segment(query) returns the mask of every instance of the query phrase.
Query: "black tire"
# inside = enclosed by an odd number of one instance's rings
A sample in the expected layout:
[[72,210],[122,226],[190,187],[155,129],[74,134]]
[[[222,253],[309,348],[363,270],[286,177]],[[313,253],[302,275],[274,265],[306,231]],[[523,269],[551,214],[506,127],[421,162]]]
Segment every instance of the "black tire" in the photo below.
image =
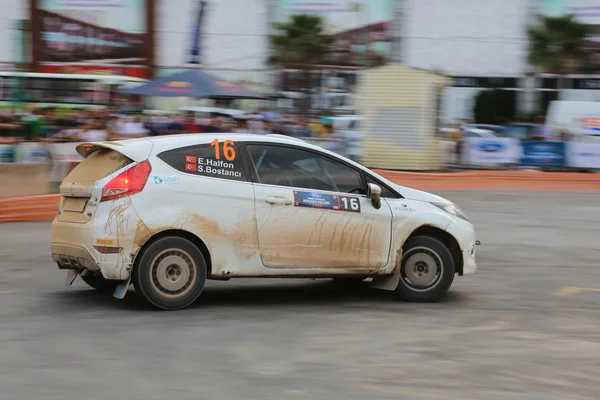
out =
[[204,287],[206,279],[206,261],[200,250],[192,243],[184,238],[176,237],[165,237],[152,242],[142,250],[135,264],[132,278],[136,291],[143,300],[160,309],[167,310],[175,310],[187,307],[193,303],[200,295]]
[[95,274],[89,273],[87,275],[81,276],[82,280],[91,287],[103,293],[110,294],[114,293],[117,286],[121,283],[120,281],[110,280],[105,279],[99,271]]
[[435,238],[426,236],[417,236],[407,240],[403,248],[403,255],[401,263],[400,278],[395,291],[398,296],[404,300],[412,302],[433,302],[439,300],[449,289],[454,279],[455,273],[455,268],[452,256],[447,246]]

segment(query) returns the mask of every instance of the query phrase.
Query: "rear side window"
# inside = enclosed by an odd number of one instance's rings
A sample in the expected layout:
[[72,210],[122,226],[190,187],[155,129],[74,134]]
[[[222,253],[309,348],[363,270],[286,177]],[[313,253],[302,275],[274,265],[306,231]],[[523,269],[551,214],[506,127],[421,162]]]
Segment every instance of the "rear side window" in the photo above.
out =
[[241,181],[246,181],[246,174],[244,170],[239,149],[233,142],[229,140],[220,142],[216,140],[208,145],[193,146],[172,150],[159,154],[158,157],[173,168],[181,172],[201,176],[234,180]]
[[95,151],[77,165],[67,176],[64,181],[69,182],[94,182],[102,179],[118,171],[133,162],[133,161],[124,155],[114,150],[103,148]]

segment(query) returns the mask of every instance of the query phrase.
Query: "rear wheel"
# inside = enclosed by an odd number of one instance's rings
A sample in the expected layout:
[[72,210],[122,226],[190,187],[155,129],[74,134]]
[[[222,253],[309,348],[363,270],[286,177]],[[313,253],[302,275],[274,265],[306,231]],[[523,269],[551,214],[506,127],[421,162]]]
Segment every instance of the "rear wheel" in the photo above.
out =
[[431,302],[440,299],[449,289],[453,281],[455,273],[455,266],[450,252],[444,244],[435,238],[426,236],[417,236],[407,240],[404,246],[400,274],[400,279],[395,291],[402,299],[413,302]]
[[109,280],[105,279],[100,273],[93,274],[89,273],[81,276],[82,280],[91,287],[103,293],[107,293],[112,294],[120,282],[119,281]]
[[178,237],[164,237],[153,242],[142,250],[133,272],[133,282],[137,292],[145,300],[156,307],[165,310],[173,310],[185,308],[190,305],[198,298],[202,291],[206,280],[206,262],[200,250],[188,240]]

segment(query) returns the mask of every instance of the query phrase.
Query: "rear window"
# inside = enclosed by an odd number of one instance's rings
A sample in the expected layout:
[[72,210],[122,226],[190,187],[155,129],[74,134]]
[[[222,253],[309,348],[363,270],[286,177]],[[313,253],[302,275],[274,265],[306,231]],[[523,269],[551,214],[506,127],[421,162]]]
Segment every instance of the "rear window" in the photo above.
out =
[[109,149],[102,148],[95,151],[81,162],[69,173],[65,179],[68,182],[94,182],[104,178],[132,163],[133,161],[119,152]]

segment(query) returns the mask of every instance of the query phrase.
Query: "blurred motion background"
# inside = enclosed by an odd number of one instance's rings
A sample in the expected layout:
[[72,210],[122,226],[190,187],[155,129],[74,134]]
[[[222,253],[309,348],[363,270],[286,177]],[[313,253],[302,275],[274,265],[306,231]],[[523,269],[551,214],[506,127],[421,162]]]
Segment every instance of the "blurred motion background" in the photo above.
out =
[[[600,168],[600,40],[600,0],[371,0],[367,1],[243,0],[0,0],[3,12],[0,27],[0,174],[5,183],[0,197],[55,193],[65,174],[81,160],[74,147],[81,142],[167,134],[230,131],[298,136],[374,168],[416,171],[449,171],[467,169],[517,169],[594,171]],[[123,92],[149,81],[190,69],[200,70],[263,95],[263,99],[164,97],[131,95]]]

